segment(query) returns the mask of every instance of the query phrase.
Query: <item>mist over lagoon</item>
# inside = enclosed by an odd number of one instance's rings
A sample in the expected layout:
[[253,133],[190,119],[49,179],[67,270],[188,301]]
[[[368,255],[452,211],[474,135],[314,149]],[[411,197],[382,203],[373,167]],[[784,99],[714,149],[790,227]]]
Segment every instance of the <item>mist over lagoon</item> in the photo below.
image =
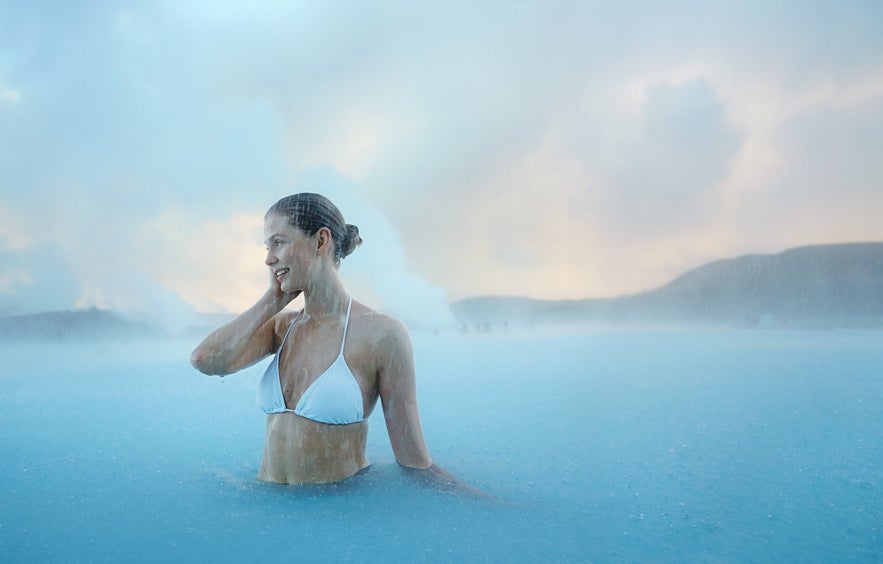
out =
[[[604,299],[560,300],[539,300],[521,296],[477,296],[445,304],[443,291],[418,284],[414,289],[394,284],[385,290],[397,296],[386,312],[401,318],[413,330],[439,333],[543,328],[568,326],[621,329],[654,327],[658,329],[738,328],[795,329],[883,329],[883,242],[802,246],[771,255],[749,255],[718,260],[687,271],[660,287],[639,293]],[[234,318],[236,313],[198,314],[188,311],[133,312],[117,312],[92,308],[21,315],[0,315],[0,341],[55,340],[117,340],[162,339],[205,334]],[[294,309],[303,306],[299,299],[288,307]]]

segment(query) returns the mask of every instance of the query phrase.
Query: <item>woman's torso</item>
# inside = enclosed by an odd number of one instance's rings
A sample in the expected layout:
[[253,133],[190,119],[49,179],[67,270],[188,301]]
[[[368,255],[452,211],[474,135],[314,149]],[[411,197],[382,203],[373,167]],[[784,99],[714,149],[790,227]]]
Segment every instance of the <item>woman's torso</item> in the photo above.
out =
[[[282,483],[317,483],[339,481],[353,475],[369,464],[365,455],[367,436],[367,418],[374,409],[377,399],[377,331],[369,330],[374,312],[354,301],[344,337],[345,320],[343,316],[322,323],[312,319],[300,319],[293,313],[281,318],[276,331],[276,341],[284,344],[278,352],[278,376],[286,407],[293,410],[309,386],[334,363],[340,353],[342,340],[344,359],[361,392],[364,418],[358,422],[341,425],[321,423],[291,412],[268,413],[263,459],[258,477],[263,480]],[[284,336],[294,320],[288,338]]]

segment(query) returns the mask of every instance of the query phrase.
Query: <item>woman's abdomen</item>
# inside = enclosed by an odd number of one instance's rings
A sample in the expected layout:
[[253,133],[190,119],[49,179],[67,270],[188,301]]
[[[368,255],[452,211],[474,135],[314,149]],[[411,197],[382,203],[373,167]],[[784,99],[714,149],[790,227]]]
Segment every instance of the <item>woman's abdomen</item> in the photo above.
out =
[[367,421],[344,425],[330,425],[316,422],[289,412],[267,415],[267,426],[262,463],[258,476],[261,480],[279,483],[323,483],[340,481],[356,473],[368,465],[365,453],[367,434]]

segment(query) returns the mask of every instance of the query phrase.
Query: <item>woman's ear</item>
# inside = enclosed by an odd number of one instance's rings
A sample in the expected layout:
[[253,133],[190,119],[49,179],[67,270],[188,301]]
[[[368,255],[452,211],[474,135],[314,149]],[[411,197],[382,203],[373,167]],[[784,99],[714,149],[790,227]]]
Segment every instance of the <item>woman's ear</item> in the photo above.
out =
[[322,227],[317,231],[316,242],[317,247],[316,254],[318,256],[326,252],[331,247],[332,239],[330,231],[327,227]]

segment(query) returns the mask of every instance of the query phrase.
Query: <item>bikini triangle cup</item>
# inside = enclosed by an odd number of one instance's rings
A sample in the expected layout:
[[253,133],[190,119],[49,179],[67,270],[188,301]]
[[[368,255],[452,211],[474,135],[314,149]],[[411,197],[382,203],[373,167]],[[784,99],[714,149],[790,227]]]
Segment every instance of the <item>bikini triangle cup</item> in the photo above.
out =
[[258,387],[258,405],[264,413],[274,413],[291,412],[314,421],[328,424],[343,425],[363,421],[363,400],[361,390],[344,357],[344,351],[351,310],[352,300],[351,295],[348,304],[340,352],[334,361],[308,388],[303,394],[294,410],[287,408],[282,391],[278,364],[280,353],[296,321],[300,318],[300,314],[293,319],[276,354],[264,373]]

